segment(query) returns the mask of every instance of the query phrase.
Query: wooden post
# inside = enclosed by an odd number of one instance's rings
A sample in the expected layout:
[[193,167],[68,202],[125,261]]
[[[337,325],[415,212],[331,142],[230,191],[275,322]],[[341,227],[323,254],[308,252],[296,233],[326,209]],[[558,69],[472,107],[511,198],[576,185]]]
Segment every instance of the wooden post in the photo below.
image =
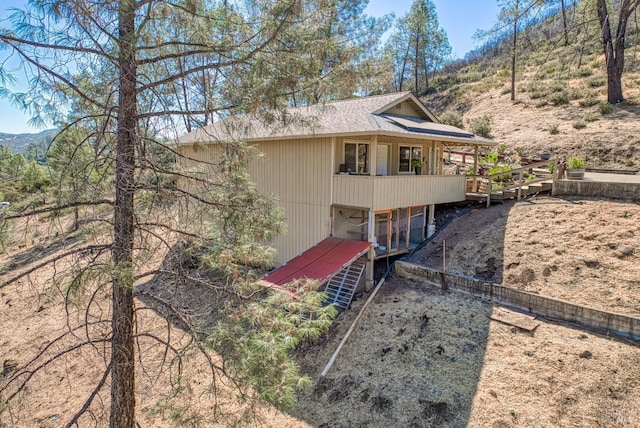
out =
[[366,286],[369,290],[373,286],[374,280],[374,266],[376,251],[373,245],[375,238],[375,214],[373,211],[369,211],[368,218],[368,242],[372,244],[369,248],[368,257],[368,263],[366,275]]
[[425,231],[428,223],[427,218],[427,210],[426,206],[424,207],[423,208],[423,220],[422,229],[421,240],[424,240],[425,238]]
[[377,175],[377,136],[373,135],[375,136],[371,137],[370,144],[371,149],[370,158],[370,169],[369,173],[372,177]]
[[408,207],[407,210],[406,232],[405,239],[406,237],[406,245],[408,249],[410,244],[411,222],[411,207]]
[[325,368],[320,375],[319,380],[322,381],[325,377],[346,342],[362,317],[365,311],[385,281],[384,277],[378,284],[363,306],[351,325],[349,329],[334,352],[330,359]]
[[490,206],[490,200],[492,188],[492,179],[489,175],[488,177],[487,194],[487,208],[491,207]]
[[448,286],[446,280],[446,242],[447,241],[443,240],[442,267],[442,290],[444,291],[448,290]]
[[427,226],[427,238],[430,238],[435,230],[435,204],[430,204],[429,207]]

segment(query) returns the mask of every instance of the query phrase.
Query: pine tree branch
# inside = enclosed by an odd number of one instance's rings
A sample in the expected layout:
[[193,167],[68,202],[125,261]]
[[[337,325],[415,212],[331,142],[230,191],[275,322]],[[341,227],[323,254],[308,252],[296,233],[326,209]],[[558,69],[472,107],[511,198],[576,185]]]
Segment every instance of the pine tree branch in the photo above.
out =
[[86,206],[90,206],[105,205],[113,206],[113,201],[104,199],[103,200],[93,201],[81,201],[71,202],[66,204],[58,205],[51,207],[43,208],[15,214],[7,215],[0,216],[0,221],[9,220],[28,217],[40,214],[54,212],[70,208]]
[[19,274],[0,284],[0,289],[1,289],[25,277],[49,264],[54,263],[67,257],[85,252],[92,252],[96,251],[101,252],[112,247],[111,243],[104,245],[91,245],[71,250],[39,263],[33,266],[27,270]]

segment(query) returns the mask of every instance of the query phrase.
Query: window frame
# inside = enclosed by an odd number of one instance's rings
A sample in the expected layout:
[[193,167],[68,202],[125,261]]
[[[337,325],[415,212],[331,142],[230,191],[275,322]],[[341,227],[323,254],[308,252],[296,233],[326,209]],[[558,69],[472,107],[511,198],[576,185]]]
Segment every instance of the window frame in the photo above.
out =
[[[342,162],[348,170],[349,166],[346,159],[347,151],[347,145],[351,144],[355,145],[356,160],[357,170],[349,172],[352,174],[361,174],[365,175],[371,173],[370,169],[371,167],[371,143],[367,141],[349,140],[344,140],[343,143],[342,158]],[[366,154],[364,164],[364,171],[360,171],[359,151],[361,146],[366,146]]]
[[[411,166],[413,160],[417,159],[423,162],[423,149],[422,145],[412,145],[400,144],[398,154],[398,174],[410,174],[414,172]],[[407,149],[408,147],[410,155],[408,166],[408,170],[402,170],[402,153],[403,149]],[[419,155],[416,158],[414,152],[417,148]]]

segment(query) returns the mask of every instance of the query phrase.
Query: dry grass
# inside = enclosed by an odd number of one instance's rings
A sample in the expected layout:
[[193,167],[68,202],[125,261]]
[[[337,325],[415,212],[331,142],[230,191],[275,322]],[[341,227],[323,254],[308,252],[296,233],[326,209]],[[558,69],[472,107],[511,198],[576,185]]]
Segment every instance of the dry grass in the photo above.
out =
[[[510,92],[504,89],[510,86],[508,76],[490,76],[472,84],[463,83],[444,91],[425,98],[426,105],[436,110],[454,109],[463,112],[465,124],[471,118],[487,116],[491,117],[491,136],[496,143],[505,145],[511,152],[517,147],[523,147],[527,157],[534,157],[541,153],[550,153],[561,158],[576,154],[588,159],[588,167],[600,167],[622,169],[640,169],[640,138],[637,132],[637,126],[640,109],[637,102],[640,98],[639,72],[631,69],[626,70],[622,80],[624,97],[629,102],[613,107],[610,114],[601,114],[598,103],[606,102],[606,76],[603,60],[598,56],[597,68],[592,69],[593,75],[579,76],[568,81],[568,104],[562,99],[561,105],[553,106],[553,99],[559,92],[553,92],[561,83],[551,77],[541,80],[536,67],[529,67],[517,78],[516,102],[510,101]],[[629,50],[627,59],[630,64],[640,54]],[[585,115],[600,120],[583,122]],[[549,134],[550,127],[557,127],[557,133]],[[575,122],[586,126],[576,129]]]
[[[303,398],[294,414],[317,427],[373,426],[431,427],[600,426],[631,426],[639,424],[640,394],[640,348],[563,326],[544,322],[531,334],[489,319],[493,306],[487,302],[457,293],[447,293],[407,280],[392,278],[383,287],[324,381],[316,386],[314,392]],[[308,367],[317,375],[356,314],[352,311],[344,314],[323,346],[305,350],[303,358]]]
[[519,203],[511,202],[485,209],[478,209],[458,219],[418,254],[413,257],[412,261],[441,270],[442,241],[446,242],[448,272],[478,277],[491,281],[609,311],[640,316],[640,308],[636,295],[640,289],[640,205],[636,203],[570,198],[536,197]]

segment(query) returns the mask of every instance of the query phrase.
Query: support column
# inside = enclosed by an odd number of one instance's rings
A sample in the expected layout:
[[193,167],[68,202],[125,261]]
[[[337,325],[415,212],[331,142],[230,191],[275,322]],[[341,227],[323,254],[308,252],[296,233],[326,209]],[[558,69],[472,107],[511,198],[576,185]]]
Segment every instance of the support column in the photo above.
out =
[[476,145],[474,149],[474,159],[473,174],[474,178],[473,179],[472,192],[475,192],[474,193],[478,191],[478,178],[474,176],[478,175],[479,169],[478,170],[479,160],[479,147]]
[[376,253],[376,251],[373,245],[375,241],[375,212],[370,210],[368,216],[368,242],[372,244],[369,249],[368,256],[368,263],[366,271],[366,291],[370,291],[375,284],[374,277],[374,264]]
[[427,238],[430,238],[435,232],[435,205],[433,204],[429,206],[428,222],[427,227]]
[[371,176],[375,176],[376,175],[377,167],[377,136],[373,135],[375,136],[371,137],[370,143],[371,153],[369,154],[370,158],[370,170],[369,172]]

